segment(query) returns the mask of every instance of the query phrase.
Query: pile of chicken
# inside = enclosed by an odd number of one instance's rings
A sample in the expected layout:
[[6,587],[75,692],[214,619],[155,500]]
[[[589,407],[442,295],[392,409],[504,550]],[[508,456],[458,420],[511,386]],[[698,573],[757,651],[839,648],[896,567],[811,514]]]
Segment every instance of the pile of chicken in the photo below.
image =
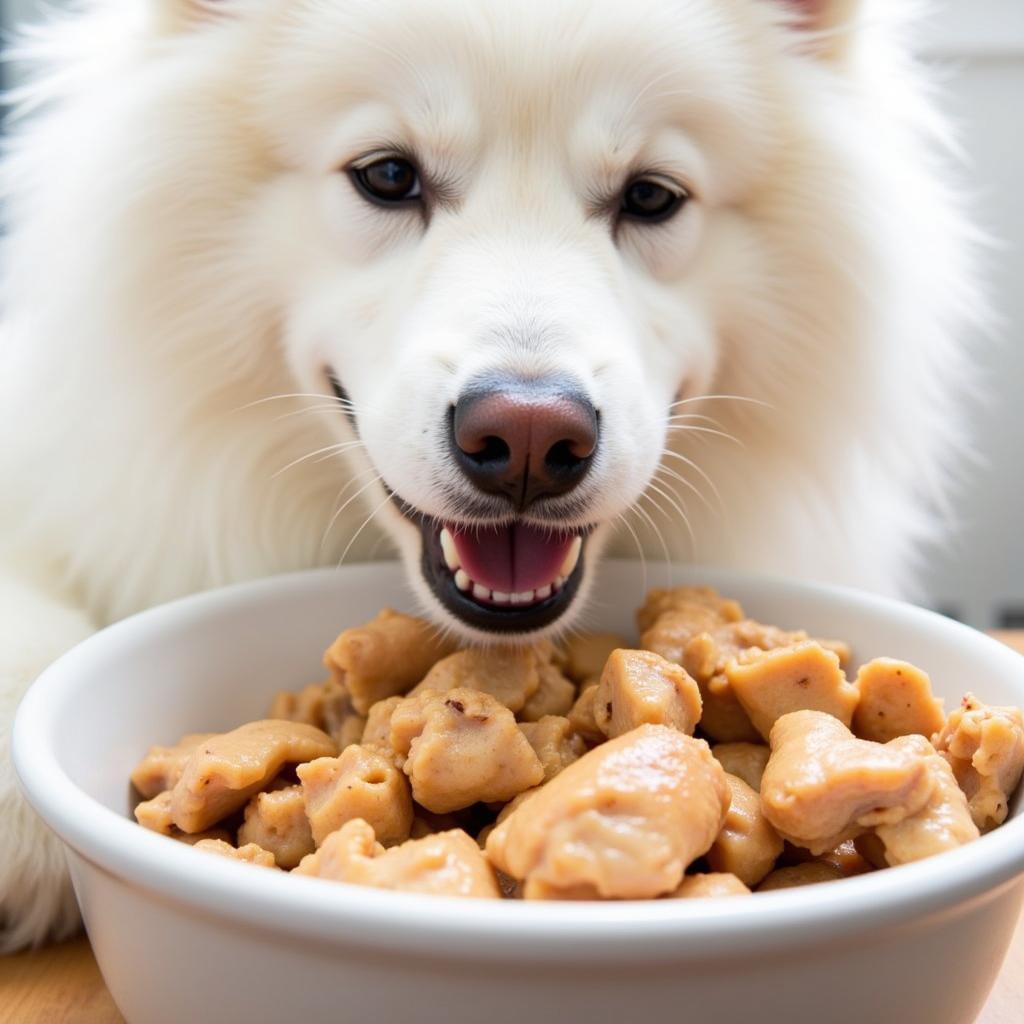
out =
[[471,897],[543,899],[637,899],[737,895],[835,879],[917,860],[967,843],[1004,821],[1024,767],[1024,718],[1019,708],[988,707],[970,694],[946,717],[923,671],[891,658],[870,661],[848,682],[848,647],[745,619],[739,604],[704,587],[652,591],[637,616],[642,649],[628,649],[620,636],[578,635],[562,645],[457,650],[425,622],[387,609],[363,626],[345,630],[324,654],[330,679],[275,698],[267,718],[219,735],[188,735],[173,747],[153,747],[131,775],[141,798],[134,815],[147,828],[223,856],[309,876],[388,889]]

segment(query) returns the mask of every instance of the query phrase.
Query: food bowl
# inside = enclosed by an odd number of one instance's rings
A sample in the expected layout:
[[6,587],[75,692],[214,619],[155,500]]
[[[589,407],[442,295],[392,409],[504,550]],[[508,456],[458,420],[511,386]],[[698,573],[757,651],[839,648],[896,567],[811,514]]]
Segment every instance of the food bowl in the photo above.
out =
[[[542,1024],[546,1022],[821,1022],[836,1024],[969,1024],[985,1002],[1018,921],[1024,892],[1024,814],[1019,793],[1005,825],[972,844],[918,863],[845,880],[737,899],[598,903],[493,902],[409,895],[285,875],[212,857],[137,827],[130,817],[129,771],[150,746],[189,732],[227,729],[263,715],[273,692],[304,685],[322,676],[321,653],[341,628],[369,619],[382,605],[413,606],[398,565],[378,564],[285,576],[190,597],[119,623],[73,649],[43,674],[21,704],[14,730],[13,758],[27,798],[66,845],[74,885],[103,976],[129,1024],[196,1022],[319,1024],[325,1022]],[[753,618],[850,641],[856,662],[885,654],[924,667],[949,708],[969,688],[988,703],[1024,705],[1024,659],[990,638],[930,612],[856,591],[724,572],[678,569],[673,583],[706,582],[739,599]],[[632,615],[645,590],[640,565],[609,561],[600,573],[588,626],[633,634]]]

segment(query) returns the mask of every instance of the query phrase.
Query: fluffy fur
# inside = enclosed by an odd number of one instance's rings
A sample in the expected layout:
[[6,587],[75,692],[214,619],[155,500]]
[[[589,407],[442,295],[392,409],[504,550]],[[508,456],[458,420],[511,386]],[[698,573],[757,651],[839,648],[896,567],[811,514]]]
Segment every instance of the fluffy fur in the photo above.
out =
[[[959,339],[979,308],[965,222],[945,167],[946,131],[903,44],[908,4],[885,0],[559,0],[223,0],[95,0],[23,41],[35,77],[20,97],[26,109],[2,168],[7,215],[0,364],[0,596],[0,737],[25,687],[52,658],[95,628],[155,603],[218,584],[370,555],[385,537],[399,550],[427,614],[446,619],[419,576],[419,536],[387,500],[379,478],[428,515],[456,517],[462,492],[442,439],[444,411],[467,379],[485,367],[574,374],[602,410],[602,452],[567,519],[601,524],[588,546],[589,564],[613,536],[691,561],[722,563],[909,593],[920,546],[934,537],[961,436],[958,393],[970,367]],[[0,749],[0,942],[7,949],[68,932],[76,920],[55,844],[19,802],[5,752]],[[369,207],[339,169],[362,153],[395,145],[412,151],[446,190],[429,218]],[[695,199],[663,227],[612,226],[602,207],[636,168],[674,176]],[[334,367],[351,396],[358,438],[329,392],[324,368]]]

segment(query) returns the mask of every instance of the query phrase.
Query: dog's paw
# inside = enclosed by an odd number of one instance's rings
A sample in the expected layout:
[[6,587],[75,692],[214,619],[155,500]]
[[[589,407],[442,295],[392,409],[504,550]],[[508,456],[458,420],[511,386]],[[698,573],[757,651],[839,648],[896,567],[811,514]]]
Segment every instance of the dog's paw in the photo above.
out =
[[0,819],[5,825],[0,831],[0,954],[5,954],[52,940],[57,941],[71,936],[80,926],[80,916],[71,884],[61,843],[25,802],[15,786],[12,767],[5,757],[0,766]]

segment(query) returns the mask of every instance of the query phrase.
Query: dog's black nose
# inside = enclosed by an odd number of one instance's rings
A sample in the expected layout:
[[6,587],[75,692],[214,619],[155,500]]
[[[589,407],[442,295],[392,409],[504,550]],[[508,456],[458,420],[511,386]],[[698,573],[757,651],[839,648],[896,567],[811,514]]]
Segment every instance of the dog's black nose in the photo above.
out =
[[564,494],[577,486],[589,470],[598,444],[598,413],[588,399],[577,389],[549,379],[532,380],[491,378],[468,387],[453,408],[450,419],[452,447],[456,461],[467,477],[483,492],[507,495],[519,511],[540,498]]

